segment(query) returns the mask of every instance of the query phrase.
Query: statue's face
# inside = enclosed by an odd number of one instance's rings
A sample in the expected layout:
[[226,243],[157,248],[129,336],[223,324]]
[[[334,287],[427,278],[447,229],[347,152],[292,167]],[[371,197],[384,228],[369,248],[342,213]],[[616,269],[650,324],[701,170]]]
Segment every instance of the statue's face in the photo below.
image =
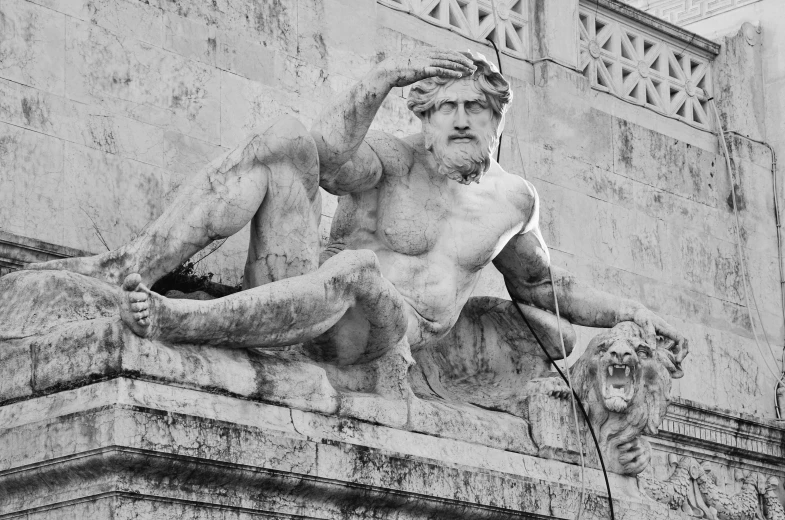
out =
[[435,104],[429,115],[423,119],[423,128],[426,148],[434,154],[440,173],[463,184],[478,183],[490,164],[491,154],[496,144],[498,123],[484,93],[478,87],[476,82],[470,78],[466,78],[441,88],[436,97]]

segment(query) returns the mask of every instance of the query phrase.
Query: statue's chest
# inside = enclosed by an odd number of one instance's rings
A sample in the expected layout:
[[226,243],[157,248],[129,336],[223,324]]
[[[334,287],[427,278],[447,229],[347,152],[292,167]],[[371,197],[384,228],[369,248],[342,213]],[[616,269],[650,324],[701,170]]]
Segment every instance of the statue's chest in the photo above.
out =
[[384,184],[379,193],[377,232],[381,239],[394,251],[408,255],[419,255],[429,252],[434,248],[450,218],[450,200],[448,196],[434,191],[434,187],[425,180],[395,179]]

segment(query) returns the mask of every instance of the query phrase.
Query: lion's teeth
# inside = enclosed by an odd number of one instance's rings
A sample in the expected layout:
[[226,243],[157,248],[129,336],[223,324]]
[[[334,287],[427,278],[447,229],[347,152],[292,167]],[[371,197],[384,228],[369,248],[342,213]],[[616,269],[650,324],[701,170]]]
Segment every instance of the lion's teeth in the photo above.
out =
[[608,366],[608,374],[612,376],[613,374],[613,368],[612,366]]
[[630,374],[630,369],[631,368],[627,367],[625,369],[625,376],[629,376]]

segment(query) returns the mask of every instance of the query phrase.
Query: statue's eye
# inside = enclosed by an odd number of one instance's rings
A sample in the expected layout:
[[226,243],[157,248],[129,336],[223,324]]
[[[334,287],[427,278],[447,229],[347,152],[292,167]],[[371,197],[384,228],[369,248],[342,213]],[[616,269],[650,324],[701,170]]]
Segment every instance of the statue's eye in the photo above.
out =
[[598,354],[599,353],[603,353],[607,352],[608,348],[608,344],[606,343],[600,343],[597,347]]
[[642,345],[641,345],[637,347],[636,351],[639,358],[649,358],[651,355],[651,350],[648,346]]
[[444,101],[439,107],[439,111],[443,113],[450,113],[454,111],[456,107],[456,103],[449,101]]
[[467,111],[473,113],[478,113],[482,112],[485,108],[483,104],[478,101],[474,101],[472,102],[468,102],[465,106]]

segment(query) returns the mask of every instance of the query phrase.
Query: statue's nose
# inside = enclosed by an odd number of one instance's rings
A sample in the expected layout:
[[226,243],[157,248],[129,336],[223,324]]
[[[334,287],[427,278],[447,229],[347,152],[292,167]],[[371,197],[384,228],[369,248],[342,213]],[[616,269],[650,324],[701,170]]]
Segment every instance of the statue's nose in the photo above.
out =
[[632,354],[631,350],[625,346],[619,345],[618,344],[610,347],[608,352],[611,358],[614,363],[622,364],[629,363],[631,358]]

